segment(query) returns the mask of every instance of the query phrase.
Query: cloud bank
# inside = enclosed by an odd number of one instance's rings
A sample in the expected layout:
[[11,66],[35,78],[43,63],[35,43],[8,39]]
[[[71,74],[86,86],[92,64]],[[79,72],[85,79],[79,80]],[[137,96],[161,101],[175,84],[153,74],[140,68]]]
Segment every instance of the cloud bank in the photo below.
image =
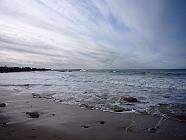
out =
[[133,68],[186,68],[186,27],[186,3],[182,0],[177,1],[171,0],[80,0],[12,0],[0,0],[0,64],[3,65],[25,66],[26,65],[39,67],[72,68],[124,68],[128,69]]

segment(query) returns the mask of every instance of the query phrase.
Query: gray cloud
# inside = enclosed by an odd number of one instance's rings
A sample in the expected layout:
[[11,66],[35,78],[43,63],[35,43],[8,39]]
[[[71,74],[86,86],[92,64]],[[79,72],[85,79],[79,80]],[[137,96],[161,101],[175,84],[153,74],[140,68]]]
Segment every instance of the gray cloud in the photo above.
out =
[[[158,0],[102,0],[84,0],[80,1],[74,0],[31,0],[0,0],[0,65],[26,65],[42,67],[71,68],[185,68],[186,52],[185,46],[186,42],[186,34],[184,29],[184,19],[186,15],[182,4],[180,5],[181,0],[176,5],[171,1],[167,7],[168,1]],[[173,20],[177,19],[178,23]],[[177,17],[178,13],[181,16]]]

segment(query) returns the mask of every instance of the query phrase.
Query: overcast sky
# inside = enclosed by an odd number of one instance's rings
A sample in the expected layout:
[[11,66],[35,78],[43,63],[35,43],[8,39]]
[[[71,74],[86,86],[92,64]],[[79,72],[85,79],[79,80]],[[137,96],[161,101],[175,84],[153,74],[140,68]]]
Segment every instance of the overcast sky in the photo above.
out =
[[135,68],[186,68],[186,0],[0,0],[0,65],[17,66],[24,66],[58,68],[122,68],[126,69]]

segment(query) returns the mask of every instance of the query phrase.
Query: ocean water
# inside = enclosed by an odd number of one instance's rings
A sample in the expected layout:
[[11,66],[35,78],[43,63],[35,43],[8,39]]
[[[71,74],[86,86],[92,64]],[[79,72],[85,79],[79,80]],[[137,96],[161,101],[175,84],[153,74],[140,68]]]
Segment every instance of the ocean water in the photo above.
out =
[[[113,111],[113,108],[118,108],[123,109],[123,112],[131,111],[142,112],[146,112],[151,114],[156,113],[179,114],[186,114],[186,70],[81,70],[83,71],[63,72],[56,71],[38,72],[30,72],[8,73],[0,73],[0,89],[9,89],[14,90],[13,94],[21,95],[26,94],[30,94],[34,93],[49,97],[56,102],[68,104],[72,104],[88,106],[92,109],[99,109],[105,111]],[[138,99],[138,103],[131,103],[120,100],[121,96],[129,95]]]

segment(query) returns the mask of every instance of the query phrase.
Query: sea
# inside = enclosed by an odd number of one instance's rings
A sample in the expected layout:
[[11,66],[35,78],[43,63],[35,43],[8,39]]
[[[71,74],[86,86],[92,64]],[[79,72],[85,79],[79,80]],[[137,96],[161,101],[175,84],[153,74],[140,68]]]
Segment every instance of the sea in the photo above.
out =
[[[0,89],[8,89],[13,90],[12,94],[19,95],[38,94],[47,99],[53,101],[57,103],[79,105],[77,106],[88,108],[94,110],[99,110],[112,112],[117,113],[136,112],[138,113],[157,114],[180,115],[186,115],[186,69],[153,69],[147,70],[143,69],[137,70],[128,70],[112,69],[98,70],[92,69],[90,70],[77,70],[71,71],[67,70],[59,71],[22,72],[6,73],[0,73]],[[136,102],[128,102],[120,99],[125,96],[135,97],[138,101]]]

